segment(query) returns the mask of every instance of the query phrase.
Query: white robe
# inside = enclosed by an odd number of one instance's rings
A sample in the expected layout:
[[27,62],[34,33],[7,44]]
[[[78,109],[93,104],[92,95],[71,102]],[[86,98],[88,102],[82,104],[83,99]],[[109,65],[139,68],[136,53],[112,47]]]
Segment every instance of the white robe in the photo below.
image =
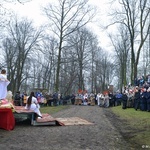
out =
[[8,81],[6,75],[2,74],[0,74],[0,99],[5,99],[7,94],[7,87],[10,82]]
[[99,94],[98,93],[96,98],[97,102],[97,105],[100,106],[100,99],[101,95]]
[[[42,115],[39,109],[40,107],[38,103],[37,98],[33,97],[32,98],[31,105],[29,109],[26,103],[25,109],[27,109],[32,110],[40,116],[42,117]],[[28,100],[28,99],[27,98],[27,100]]]

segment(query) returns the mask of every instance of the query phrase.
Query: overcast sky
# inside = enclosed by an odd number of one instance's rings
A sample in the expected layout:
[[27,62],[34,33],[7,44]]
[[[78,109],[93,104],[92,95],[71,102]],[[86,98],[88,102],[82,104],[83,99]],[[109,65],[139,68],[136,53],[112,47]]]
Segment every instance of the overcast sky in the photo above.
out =
[[[10,8],[18,14],[20,15],[18,16],[26,16],[30,19],[34,21],[35,25],[40,26],[38,25],[42,25],[46,20],[46,19],[47,18],[42,15],[41,6],[47,5],[46,4],[55,1],[53,0],[33,0],[30,2],[28,2],[24,4],[18,4],[20,3],[12,4],[7,4],[8,9]],[[98,9],[99,13],[98,13],[96,18],[97,22],[94,23],[89,25],[90,26],[91,26],[97,35],[99,39],[100,45],[102,48],[111,50],[109,39],[107,36],[106,31],[102,31],[102,28],[101,30],[100,25],[106,24],[108,22],[108,18],[107,13],[109,9],[110,5],[108,5],[108,1],[110,0],[89,0],[89,2],[90,4],[95,6],[99,8]],[[112,30],[111,28],[110,30]]]

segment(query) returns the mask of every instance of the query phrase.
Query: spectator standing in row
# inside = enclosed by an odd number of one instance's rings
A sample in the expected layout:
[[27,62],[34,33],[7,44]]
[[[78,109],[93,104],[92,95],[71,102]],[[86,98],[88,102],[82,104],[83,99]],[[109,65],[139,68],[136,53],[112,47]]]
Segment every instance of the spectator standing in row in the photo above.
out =
[[20,94],[20,91],[17,91],[14,98],[14,102],[15,106],[22,106],[22,98]]
[[72,94],[71,98],[71,102],[73,106],[75,102],[75,96],[76,98],[75,94]]
[[127,104],[128,96],[127,97],[128,92],[127,91],[124,91],[123,95],[122,93],[122,109],[126,109],[127,108]]
[[104,107],[107,108],[109,107],[109,97],[108,93],[105,93],[104,100]]
[[133,90],[130,89],[128,93],[127,107],[129,108],[133,108],[134,106],[134,94]]
[[58,103],[57,101],[58,105],[62,105],[63,104],[63,100],[62,93],[59,93],[58,96]]
[[110,107],[115,106],[114,103],[114,98],[112,93],[110,91],[109,96],[109,106],[112,106]]
[[116,104],[117,106],[121,105],[122,94],[118,91],[116,94]]
[[54,106],[57,106],[58,104],[58,93],[56,91],[53,95],[53,98]]
[[147,111],[150,112],[150,86],[147,90],[146,101],[147,99]]
[[98,107],[99,105],[100,107],[100,100],[101,94],[99,92],[96,97]]
[[146,88],[144,88],[141,90],[140,97],[140,110],[145,111],[147,110],[147,104],[145,103],[147,103],[146,99],[147,93]]
[[138,89],[138,87],[136,87],[134,97],[134,106],[135,110],[139,109],[140,103],[140,95],[141,91],[142,90]]

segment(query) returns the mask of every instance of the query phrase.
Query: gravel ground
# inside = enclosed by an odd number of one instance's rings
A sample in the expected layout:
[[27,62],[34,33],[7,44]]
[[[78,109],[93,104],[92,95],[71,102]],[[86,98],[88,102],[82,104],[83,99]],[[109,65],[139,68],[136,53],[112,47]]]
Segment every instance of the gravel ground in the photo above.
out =
[[57,113],[51,116],[58,118],[63,117],[79,117],[95,124],[91,125],[87,125],[65,126],[32,126],[28,123],[17,124],[14,130],[10,131],[6,131],[0,128],[0,150],[61,150],[117,150],[130,150],[135,149],[133,145],[125,140],[120,131],[122,125],[120,121],[111,113],[111,109],[107,108],[101,108],[97,106],[81,106],[73,105],[68,108]]

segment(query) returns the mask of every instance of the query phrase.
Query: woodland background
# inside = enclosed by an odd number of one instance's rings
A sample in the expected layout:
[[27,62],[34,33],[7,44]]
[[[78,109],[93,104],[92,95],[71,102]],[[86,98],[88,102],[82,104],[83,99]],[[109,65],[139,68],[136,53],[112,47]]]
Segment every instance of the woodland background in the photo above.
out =
[[[150,1],[146,0],[120,0],[110,1],[110,9],[107,15],[111,20],[107,25],[103,25],[103,23],[98,20],[102,29],[107,31],[108,27],[115,26],[116,30],[107,34],[111,42],[112,50],[102,48],[99,37],[87,26],[98,15],[97,8],[88,4],[88,0],[56,0],[56,3],[50,3],[41,9],[42,13],[47,17],[47,23],[39,27],[35,26],[33,20],[16,15],[5,7],[8,3],[19,3],[23,4],[27,3],[27,0],[3,0],[0,4],[0,54],[0,67],[7,70],[8,79],[11,81],[8,90],[14,92],[19,91],[27,93],[33,89],[41,89],[46,92],[52,93],[56,91],[61,93],[68,94],[75,93],[80,89],[95,93],[101,92],[113,85],[114,90],[121,90],[123,86],[132,85],[134,84],[134,79],[142,76],[146,79],[147,75],[150,74]],[[115,5],[117,1],[120,5]]]

